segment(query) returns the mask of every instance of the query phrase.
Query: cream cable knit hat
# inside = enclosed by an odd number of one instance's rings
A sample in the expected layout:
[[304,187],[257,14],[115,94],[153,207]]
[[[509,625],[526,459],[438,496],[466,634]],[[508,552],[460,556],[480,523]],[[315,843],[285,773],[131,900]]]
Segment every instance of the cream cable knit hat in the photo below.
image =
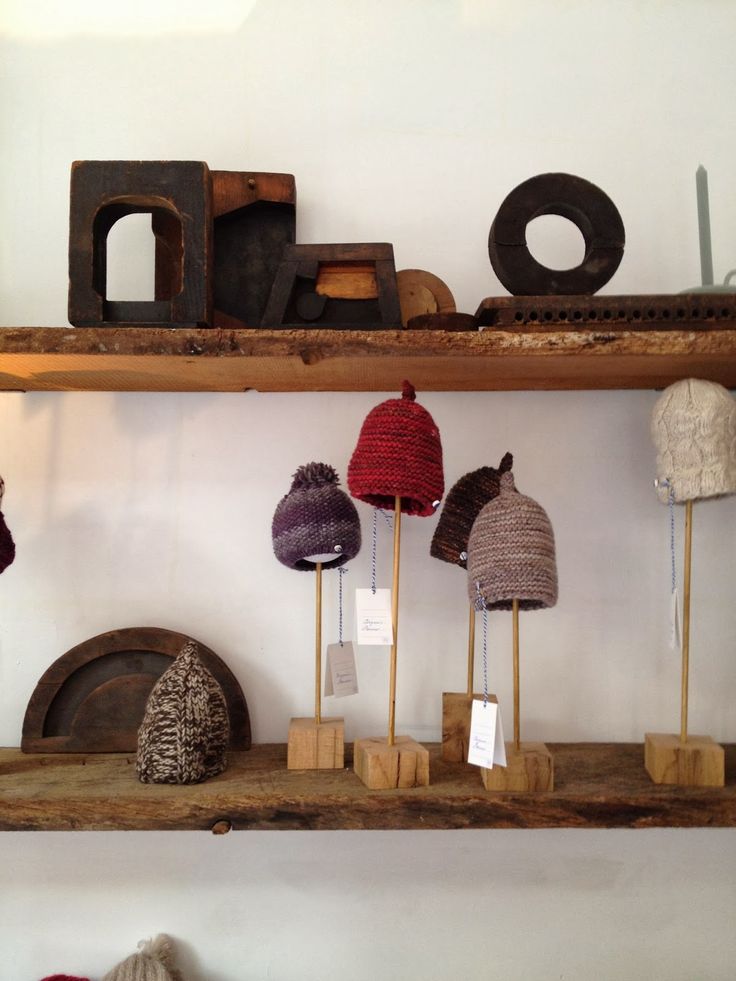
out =
[[185,981],[176,966],[173,947],[168,935],[160,934],[152,940],[140,945],[140,952],[130,956],[106,975],[102,981]]
[[671,486],[676,502],[736,493],[736,402],[727,389],[717,383],[699,379],[685,379],[670,385],[657,400],[652,413],[651,434],[657,451],[656,474],[658,482],[657,491],[660,501],[667,503]]

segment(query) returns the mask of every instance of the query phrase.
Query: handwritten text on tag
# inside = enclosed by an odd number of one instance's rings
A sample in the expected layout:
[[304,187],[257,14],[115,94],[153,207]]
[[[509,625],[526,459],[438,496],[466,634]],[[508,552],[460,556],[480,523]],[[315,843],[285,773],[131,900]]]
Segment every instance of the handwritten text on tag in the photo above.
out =
[[358,693],[357,673],[353,643],[345,642],[342,646],[338,643],[327,645],[325,681],[325,696],[341,697]]
[[357,642],[361,645],[390,646],[393,641],[393,632],[391,618],[391,591],[387,588],[378,588],[374,594],[371,588],[357,588],[356,593],[356,608]]
[[468,763],[491,769],[495,764],[505,766],[506,762],[505,749],[499,707],[495,701],[484,702],[479,699],[472,701],[471,722],[468,752]]

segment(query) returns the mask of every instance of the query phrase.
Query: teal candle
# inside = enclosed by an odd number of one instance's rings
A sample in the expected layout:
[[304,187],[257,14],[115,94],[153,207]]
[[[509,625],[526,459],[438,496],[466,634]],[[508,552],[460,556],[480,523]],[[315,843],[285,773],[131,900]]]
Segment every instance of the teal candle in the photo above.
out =
[[714,279],[711,244],[708,185],[707,172],[701,163],[696,172],[696,183],[698,216],[701,272],[701,281],[703,286],[714,284]]

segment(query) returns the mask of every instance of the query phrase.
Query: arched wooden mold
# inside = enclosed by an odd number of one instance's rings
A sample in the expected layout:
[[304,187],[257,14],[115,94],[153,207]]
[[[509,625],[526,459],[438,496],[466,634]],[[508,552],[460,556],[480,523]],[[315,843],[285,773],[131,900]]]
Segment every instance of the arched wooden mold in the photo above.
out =
[[[137,734],[150,690],[188,640],[196,638],[154,626],[113,630],[93,637],[72,648],[50,665],[39,681],[29,701],[23,724],[21,750],[30,753],[74,753],[136,752]],[[251,744],[249,713],[244,695],[234,675],[222,659],[205,645],[196,640],[202,661],[222,687],[228,707],[231,731],[230,748],[241,750],[249,749]]]

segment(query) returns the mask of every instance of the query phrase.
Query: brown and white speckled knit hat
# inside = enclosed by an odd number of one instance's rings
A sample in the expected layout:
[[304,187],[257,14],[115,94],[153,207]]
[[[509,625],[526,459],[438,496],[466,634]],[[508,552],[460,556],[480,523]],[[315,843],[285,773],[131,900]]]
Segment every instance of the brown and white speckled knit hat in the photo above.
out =
[[301,571],[315,570],[316,566],[315,556],[323,556],[322,568],[334,568],[342,565],[357,555],[361,546],[361,533],[360,522],[356,507],[348,495],[340,489],[338,474],[329,464],[313,462],[300,467],[294,475],[290,490],[278,503],[272,522],[272,539],[274,552],[279,561],[290,568]]
[[225,770],[227,763],[226,753],[229,741],[229,719],[226,701],[222,688],[200,659],[196,642],[189,640],[170,667],[159,678],[150,693],[138,735],[136,770],[140,780],[145,783],[182,784],[198,783]]
[[558,589],[554,534],[547,514],[536,501],[516,491],[512,472],[506,472],[501,477],[499,495],[484,506],[473,525],[468,542],[468,592],[471,603],[477,602],[478,588],[488,609],[511,609],[513,600],[517,598],[521,610],[531,610],[554,606],[557,601]]
[[699,379],[685,379],[670,385],[657,400],[652,413],[651,433],[657,451],[656,472],[658,497],[667,504],[671,487],[676,502],[736,493],[736,401],[727,389],[718,383]]
[[141,943],[139,952],[128,957],[119,965],[105,975],[102,981],[185,981],[176,965],[173,947],[170,938],[161,933],[151,941]]
[[430,553],[432,557],[466,568],[468,541],[473,524],[482,508],[499,493],[501,475],[510,470],[513,464],[513,455],[507,452],[503,457],[498,468],[485,466],[466,474],[457,481],[448,493],[431,542]]

